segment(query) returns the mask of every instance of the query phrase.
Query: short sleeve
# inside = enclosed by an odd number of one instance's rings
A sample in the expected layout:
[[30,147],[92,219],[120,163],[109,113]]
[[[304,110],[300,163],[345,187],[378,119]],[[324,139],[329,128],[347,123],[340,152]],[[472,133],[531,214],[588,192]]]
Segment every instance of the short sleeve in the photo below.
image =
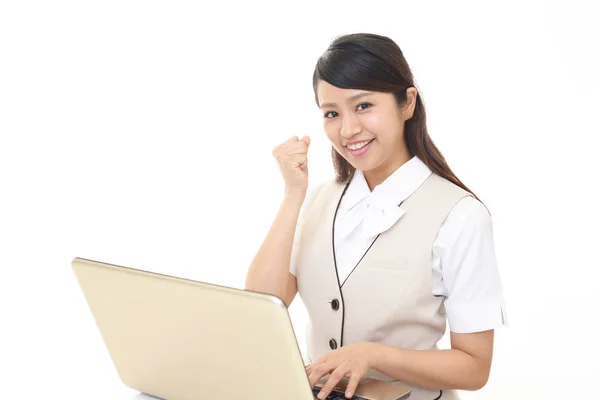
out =
[[317,190],[318,186],[308,190],[308,191],[300,210],[299,215],[298,221],[296,225],[292,247],[290,261],[290,265],[289,272],[295,276],[296,276],[297,272],[298,256],[300,244],[301,236],[301,224],[307,208],[309,203],[314,196],[315,191]]
[[[468,333],[488,330],[507,325],[506,309],[501,279],[497,264],[494,241],[492,219],[486,207],[474,197],[469,196],[460,200],[449,214],[440,228],[434,244],[434,264],[439,265],[441,283],[434,294],[446,296],[445,307],[450,331],[457,333]],[[434,292],[436,287],[434,282]]]

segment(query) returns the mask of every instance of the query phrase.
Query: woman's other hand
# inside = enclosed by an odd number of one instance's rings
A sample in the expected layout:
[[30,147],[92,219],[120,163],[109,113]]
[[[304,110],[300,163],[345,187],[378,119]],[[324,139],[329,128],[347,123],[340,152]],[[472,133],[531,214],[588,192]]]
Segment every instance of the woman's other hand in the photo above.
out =
[[375,349],[372,343],[362,342],[348,345],[332,351],[320,357],[312,364],[306,367],[311,387],[315,386],[323,376],[330,374],[329,378],[317,396],[320,399],[325,399],[339,382],[343,377],[349,377],[345,395],[350,399],[355,393],[359,383],[366,374],[372,365],[371,360],[374,354]]

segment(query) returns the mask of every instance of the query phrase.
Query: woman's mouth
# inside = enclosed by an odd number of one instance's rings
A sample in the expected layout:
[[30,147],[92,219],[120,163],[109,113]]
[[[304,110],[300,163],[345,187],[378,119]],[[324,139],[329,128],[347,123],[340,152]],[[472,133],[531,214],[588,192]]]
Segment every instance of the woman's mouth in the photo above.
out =
[[348,150],[349,154],[355,157],[361,156],[365,154],[368,150],[370,148],[370,144],[372,143],[374,139],[370,139],[372,140],[368,140],[348,145],[346,145],[346,149]]

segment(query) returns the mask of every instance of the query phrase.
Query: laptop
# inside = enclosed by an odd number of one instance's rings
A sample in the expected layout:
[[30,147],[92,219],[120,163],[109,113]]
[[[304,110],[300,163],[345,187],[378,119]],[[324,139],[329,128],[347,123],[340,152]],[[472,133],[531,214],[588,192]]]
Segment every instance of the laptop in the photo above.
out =
[[[287,308],[281,299],[271,295],[154,273],[81,258],[73,258],[72,267],[119,377],[126,386],[158,398],[173,400],[222,399],[261,399],[314,400],[327,377],[311,388]],[[411,388],[368,378],[361,381],[354,399],[395,400],[408,398]],[[346,380],[342,381],[328,399],[343,399]]]

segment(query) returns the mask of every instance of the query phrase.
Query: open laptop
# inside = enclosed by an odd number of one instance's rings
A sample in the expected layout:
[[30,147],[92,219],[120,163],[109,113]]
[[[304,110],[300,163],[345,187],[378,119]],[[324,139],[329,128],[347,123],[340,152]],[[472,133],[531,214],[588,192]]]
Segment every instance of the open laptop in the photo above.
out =
[[[75,257],[72,267],[119,376],[126,386],[159,398],[172,400],[205,399],[260,399],[313,400],[326,379],[322,379],[315,388],[311,388],[286,305],[279,298],[270,295],[169,276]],[[410,393],[409,387],[366,378],[359,386],[355,399],[394,400],[407,398]],[[344,380],[328,398],[344,399]]]

